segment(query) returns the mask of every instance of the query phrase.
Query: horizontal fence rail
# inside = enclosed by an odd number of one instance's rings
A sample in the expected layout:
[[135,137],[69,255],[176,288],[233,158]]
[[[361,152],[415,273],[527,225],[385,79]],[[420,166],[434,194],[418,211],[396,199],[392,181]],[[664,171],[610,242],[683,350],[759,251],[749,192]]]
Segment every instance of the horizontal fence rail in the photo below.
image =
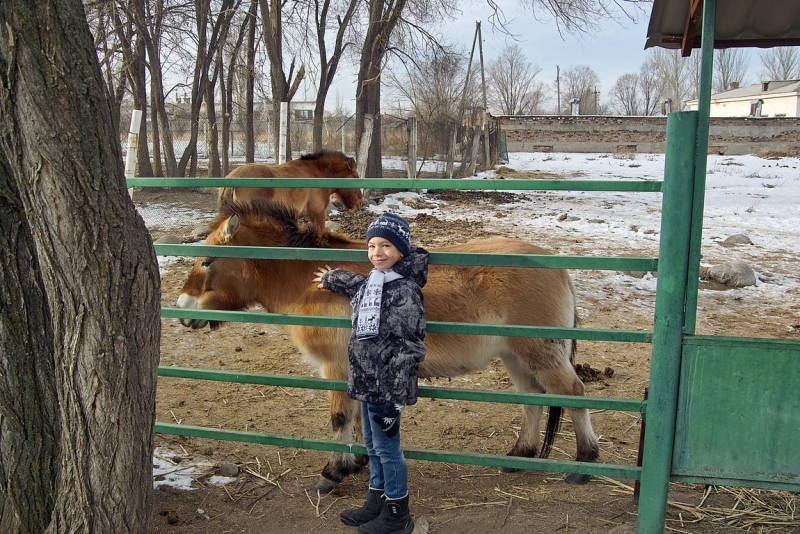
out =
[[[658,258],[617,257],[604,257],[545,255],[437,252],[429,252],[429,263],[447,265],[571,269],[648,271],[657,272]],[[225,257],[245,259],[276,259],[367,262],[366,250],[269,247],[257,247],[214,245],[176,244],[154,244],[155,252],[161,256],[208,257]]]
[[[438,333],[516,337],[531,337],[601,341],[651,343],[653,335],[651,331],[554,327],[539,326],[427,321],[427,332]],[[260,312],[232,311],[163,307],[161,313],[162,318],[214,320],[225,322],[235,322],[341,328],[352,328],[350,318],[340,317],[282,314]]]
[[[485,402],[547,406],[558,406],[570,408],[583,408],[608,409],[644,413],[647,401],[618,398],[595,398],[560,395],[451,388],[447,388],[421,385],[418,389],[418,396],[428,398]],[[347,381],[338,380],[303,377],[294,377],[283,375],[273,375],[168,366],[158,368],[158,376],[192,379],[311,389],[338,391],[346,391]]]
[[[273,187],[315,188],[324,187],[417,190],[426,189],[519,191],[662,192],[663,182],[644,180],[552,180],[452,179],[416,179],[244,178],[127,178],[128,187]],[[658,271],[658,258],[564,256],[430,252],[430,263],[443,265],[603,270]],[[405,456],[410,459],[549,472],[576,473],[640,480],[642,467],[514,457],[501,455],[414,449],[404,449]],[[430,398],[624,411],[646,413],[647,400],[588,397],[419,386],[419,396]],[[462,323],[432,321],[427,323],[427,331],[433,333],[652,343],[653,331],[640,331]],[[233,258],[367,262],[364,250],[220,246],[185,244],[178,245],[154,244],[155,252],[161,256],[208,257],[229,257]],[[366,449],[362,445],[337,441],[155,422],[155,431],[167,434],[345,453],[366,454]],[[202,319],[235,322],[345,328],[351,328],[350,318],[235,311],[205,310],[162,307],[161,318]],[[158,376],[338,391],[346,391],[346,381],[162,366],[158,370]]]
[[333,178],[127,178],[127,187],[238,187],[261,188],[316,188],[325,187],[348,188],[377,188],[410,190],[423,189],[520,191],[529,190],[533,191],[554,190],[562,191],[621,192],[662,192],[663,181],[647,180],[541,180],[537,179],[523,180],[483,179],[419,179]]
[[[455,452],[407,448],[403,447],[404,457],[410,459],[451,463],[466,465],[476,465],[501,468],[505,467],[550,472],[587,474],[639,480],[641,476],[641,467],[612,464],[586,463],[582,462],[505,456],[476,453]],[[243,442],[304,449],[359,454],[366,454],[366,448],[359,444],[320,439],[220,429],[156,422],[154,431],[161,433],[201,438]]]

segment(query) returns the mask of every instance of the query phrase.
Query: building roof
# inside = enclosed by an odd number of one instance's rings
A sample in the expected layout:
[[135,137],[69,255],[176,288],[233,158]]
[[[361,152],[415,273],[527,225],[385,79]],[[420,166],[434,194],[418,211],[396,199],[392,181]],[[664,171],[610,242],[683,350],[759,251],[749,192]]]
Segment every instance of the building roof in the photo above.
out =
[[[751,47],[800,46],[800,2],[794,0],[717,0],[714,48]],[[649,23],[645,48],[656,47],[681,49],[684,56],[689,56],[692,48],[700,48],[700,42],[702,10],[703,0],[654,0],[651,16]]]
[[[716,100],[723,99],[736,99],[754,97],[759,97],[790,93],[796,93],[800,92],[800,80],[788,80],[784,81],[769,81],[728,90],[713,94],[712,98]],[[763,84],[767,84],[766,91]]]

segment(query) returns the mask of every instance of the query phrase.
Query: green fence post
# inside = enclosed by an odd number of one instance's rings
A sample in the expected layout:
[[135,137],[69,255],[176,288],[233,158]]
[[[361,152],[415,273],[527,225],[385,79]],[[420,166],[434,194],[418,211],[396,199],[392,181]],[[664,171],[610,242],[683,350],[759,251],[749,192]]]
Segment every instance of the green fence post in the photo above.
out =
[[697,120],[697,112],[670,113],[667,122],[666,153],[660,248],[648,399],[637,530],[637,534],[653,534],[663,532],[667,504],[676,415],[682,339],[684,322],[693,190]]

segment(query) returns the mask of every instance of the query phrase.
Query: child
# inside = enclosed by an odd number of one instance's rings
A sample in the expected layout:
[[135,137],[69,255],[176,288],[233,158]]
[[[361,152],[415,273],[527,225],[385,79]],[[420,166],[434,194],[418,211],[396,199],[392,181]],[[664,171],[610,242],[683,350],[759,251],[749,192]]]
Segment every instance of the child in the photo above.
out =
[[415,527],[409,513],[406,463],[400,444],[400,415],[405,405],[416,403],[418,367],[425,355],[424,339],[426,326],[421,288],[427,281],[428,252],[421,248],[410,249],[410,228],[403,218],[386,212],[371,223],[367,231],[368,257],[374,268],[367,277],[341,269],[319,268],[313,281],[320,282],[319,287],[351,297],[353,331],[349,343],[348,396],[361,402],[364,442],[369,454],[370,478],[366,501],[362,507],[344,511],[339,515],[345,524],[359,527],[359,534],[410,534]]

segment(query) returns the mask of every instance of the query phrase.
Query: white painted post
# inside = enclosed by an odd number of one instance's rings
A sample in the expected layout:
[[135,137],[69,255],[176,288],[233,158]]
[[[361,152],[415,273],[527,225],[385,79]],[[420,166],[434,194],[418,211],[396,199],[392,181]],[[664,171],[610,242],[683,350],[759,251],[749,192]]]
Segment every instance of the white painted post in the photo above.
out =
[[280,123],[279,146],[279,152],[278,163],[280,164],[285,163],[287,158],[286,149],[288,129],[288,102],[280,102]]
[[[126,179],[135,177],[138,148],[139,133],[141,124],[142,110],[133,110],[132,113],[127,144],[127,149],[125,169],[125,175]],[[133,188],[128,188],[129,195],[132,200],[133,194]]]

